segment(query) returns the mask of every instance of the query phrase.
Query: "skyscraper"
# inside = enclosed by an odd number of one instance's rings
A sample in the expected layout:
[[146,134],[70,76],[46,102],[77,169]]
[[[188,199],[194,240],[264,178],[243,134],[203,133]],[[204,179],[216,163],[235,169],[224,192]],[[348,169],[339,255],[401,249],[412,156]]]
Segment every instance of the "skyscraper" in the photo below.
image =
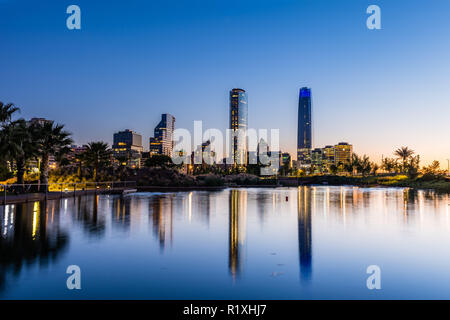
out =
[[302,164],[310,164],[311,160],[312,136],[312,130],[311,89],[306,87],[300,89],[299,97],[298,118],[298,130],[297,157],[298,161]]
[[242,89],[235,88],[230,91],[230,128],[234,133],[238,133],[242,135],[242,139],[238,139],[237,135],[234,136],[233,147],[234,152],[233,159],[233,163],[242,166],[247,164],[247,144],[246,133],[248,126],[248,106],[247,93]]
[[173,134],[175,127],[175,117],[169,114],[162,114],[162,118],[158,125],[154,128],[154,137],[150,139],[150,154],[157,154],[166,155],[171,157],[172,155],[174,143],[173,142]]

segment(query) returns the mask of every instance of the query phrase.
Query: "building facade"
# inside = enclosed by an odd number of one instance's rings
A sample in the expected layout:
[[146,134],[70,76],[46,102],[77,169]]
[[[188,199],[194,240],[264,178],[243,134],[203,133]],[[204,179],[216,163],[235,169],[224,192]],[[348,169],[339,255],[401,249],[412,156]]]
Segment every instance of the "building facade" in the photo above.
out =
[[[247,154],[248,148],[247,143],[246,132],[248,128],[248,99],[247,94],[244,89],[235,88],[230,91],[230,123],[229,127],[233,133],[233,139],[232,143],[233,147],[233,164],[236,166],[245,166],[247,163]],[[240,140],[237,135],[240,134],[242,138]]]
[[297,152],[297,157],[298,161],[302,164],[307,165],[311,164],[312,135],[312,115],[311,92],[311,88],[304,87],[300,89],[299,95],[298,114],[298,129]]
[[335,145],[335,165],[338,166],[344,165],[349,163],[352,161],[353,147],[352,145],[345,142],[342,142],[337,145]]
[[291,155],[288,153],[281,153],[281,164],[284,166],[288,166],[286,167],[291,168],[292,166],[292,162]]
[[319,173],[323,172],[323,149],[321,148],[316,148],[312,150],[311,155],[311,161],[312,169],[314,173]]
[[151,155],[155,154],[166,155],[172,158],[174,145],[173,138],[173,133],[175,129],[175,117],[169,114],[162,114],[161,120],[154,130],[154,137],[150,138],[149,149]]
[[113,137],[113,144],[112,149],[114,158],[121,160],[125,160],[130,167],[135,168],[140,167],[140,159],[142,155],[143,150],[142,139],[141,135],[133,131],[126,129],[126,130],[115,133]]
[[332,165],[336,166],[336,169],[343,170],[345,165],[350,163],[352,159],[353,150],[353,146],[345,142],[342,142],[336,145],[328,145],[323,148],[316,148],[312,150],[311,155],[311,164],[314,173],[329,173],[333,171],[330,169]]

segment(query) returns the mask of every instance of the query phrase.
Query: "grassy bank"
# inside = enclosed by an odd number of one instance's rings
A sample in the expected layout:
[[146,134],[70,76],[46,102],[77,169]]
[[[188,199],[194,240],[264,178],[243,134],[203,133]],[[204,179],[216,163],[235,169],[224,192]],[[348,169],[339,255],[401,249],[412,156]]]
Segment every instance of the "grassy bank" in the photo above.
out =
[[375,186],[403,187],[407,187],[417,189],[431,189],[440,192],[450,193],[450,178],[438,177],[431,178],[427,177],[409,178],[405,175],[387,176],[371,176],[365,177],[357,176],[359,177],[351,176],[331,176],[325,175],[323,176],[315,176],[303,177],[298,179],[300,184],[317,184],[340,185],[347,185],[368,186],[366,187]]

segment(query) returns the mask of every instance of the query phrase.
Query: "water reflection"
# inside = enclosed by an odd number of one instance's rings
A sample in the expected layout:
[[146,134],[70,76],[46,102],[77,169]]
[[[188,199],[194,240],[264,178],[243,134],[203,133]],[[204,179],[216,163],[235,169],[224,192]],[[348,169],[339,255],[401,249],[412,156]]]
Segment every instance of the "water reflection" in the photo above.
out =
[[229,270],[234,280],[239,276],[242,271],[243,265],[243,258],[246,233],[247,205],[247,192],[235,189],[230,191],[229,198]]
[[68,243],[68,234],[61,227],[59,222],[60,212],[59,202],[48,205],[45,201],[23,204],[2,206],[1,222],[0,253],[0,291],[5,288],[9,275],[17,279],[20,275],[24,266],[30,267],[38,263],[40,267],[44,267],[51,263],[56,261],[67,247]]
[[[153,286],[161,285],[153,295],[157,298],[164,285],[162,270],[175,272],[169,276],[182,282],[181,274],[188,278],[190,273],[207,272],[210,283],[202,283],[203,290],[222,290],[223,279],[243,282],[257,294],[268,282],[254,275],[277,266],[275,275],[284,274],[284,278],[292,276],[296,286],[309,285],[319,291],[319,284],[324,283],[323,274],[336,272],[333,268],[339,262],[341,269],[368,262],[362,258],[367,254],[364,248],[369,248],[388,263],[395,265],[404,260],[409,262],[408,269],[425,262],[430,264],[437,276],[446,277],[450,265],[445,250],[450,244],[449,196],[426,191],[415,191],[410,189],[341,187],[304,187],[295,188],[230,189],[218,192],[155,193],[137,194],[123,197],[106,195],[77,197],[54,201],[0,206],[0,294],[7,295],[17,287],[26,288],[29,281],[61,269],[63,274],[54,277],[63,277],[65,268],[75,262],[91,266],[95,270],[97,265],[92,256],[83,256],[94,246],[102,246],[102,250],[95,250],[94,256],[103,263],[120,262],[127,272],[130,290],[136,285],[142,284],[142,275],[133,275],[145,264],[145,277],[153,277],[147,292],[153,292]],[[294,287],[292,298],[302,297],[298,287]],[[57,293],[65,285],[57,284],[54,289]],[[414,270],[419,273],[427,269],[422,266]],[[423,258],[435,249],[434,257]],[[186,279],[185,288],[191,288],[191,283]],[[42,283],[43,290],[49,284]]]
[[[105,217],[102,215],[99,216],[98,207],[99,195],[89,197],[81,196],[74,198],[75,205],[76,209],[75,221],[82,225],[83,229],[87,236],[99,238],[98,237],[104,236],[105,230]],[[54,203],[61,203],[58,201],[54,201]]]
[[164,251],[165,248],[168,241],[170,245],[172,245],[173,239],[173,197],[170,195],[166,196],[157,196],[150,202],[150,206],[151,218],[153,229],[153,234],[159,241],[160,250]]
[[298,231],[299,253],[299,259],[300,271],[301,279],[308,280],[311,278],[312,268],[312,228],[311,205],[311,195],[310,188],[305,186],[298,188]]

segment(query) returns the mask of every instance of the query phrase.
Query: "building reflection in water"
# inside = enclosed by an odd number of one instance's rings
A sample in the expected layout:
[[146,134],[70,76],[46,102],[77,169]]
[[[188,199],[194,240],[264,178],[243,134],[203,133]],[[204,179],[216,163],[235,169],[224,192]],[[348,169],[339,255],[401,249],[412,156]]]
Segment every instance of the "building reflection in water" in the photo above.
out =
[[312,227],[311,204],[311,188],[305,186],[301,187],[298,187],[298,230],[299,252],[300,276],[301,280],[307,280],[311,279],[312,269]]
[[198,205],[199,206],[197,211],[200,215],[200,219],[209,227],[210,222],[211,206],[211,192],[206,192],[208,193],[201,193],[199,194]]
[[234,189],[229,192],[229,270],[234,280],[242,273],[244,254],[244,248],[246,233],[247,205],[247,191],[243,191]]
[[168,194],[166,195],[161,195],[153,197],[149,204],[150,205],[151,219],[153,234],[159,241],[161,251],[163,251],[166,247],[168,241],[172,247],[173,241],[173,194]]
[[127,198],[121,197],[117,197],[112,200],[112,215],[113,227],[124,231],[128,231],[130,227],[130,221],[131,203],[130,205],[131,200]]
[[75,201],[76,203],[76,213],[75,220],[80,223],[83,227],[83,229],[89,236],[102,237],[105,235],[105,223],[104,216],[99,215],[98,208],[99,195],[95,196],[78,196]]
[[36,263],[43,267],[58,259],[63,251],[67,248],[68,240],[68,235],[60,226],[59,216],[60,210],[60,201],[52,201],[50,202],[37,202],[14,205],[1,206],[0,219],[0,292],[6,287],[6,279],[10,279],[10,274],[15,278],[20,276],[24,266],[28,267]]

